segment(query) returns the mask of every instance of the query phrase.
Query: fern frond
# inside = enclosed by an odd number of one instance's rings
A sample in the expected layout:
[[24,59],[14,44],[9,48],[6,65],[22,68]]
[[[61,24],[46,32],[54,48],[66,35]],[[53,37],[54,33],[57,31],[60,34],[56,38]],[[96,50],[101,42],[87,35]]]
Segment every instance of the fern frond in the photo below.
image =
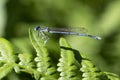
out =
[[40,72],[41,76],[41,80],[50,80],[57,79],[57,76],[58,78],[56,71],[57,73],[56,68],[57,67],[53,66],[53,62],[52,64],[51,59],[49,56],[49,54],[44,44],[44,42],[41,37],[37,35],[34,31],[30,29],[29,31],[30,39],[32,43],[32,44],[35,49],[37,53],[37,58],[36,56],[35,60],[37,63],[37,70]]
[[1,57],[0,55],[0,60],[4,60],[6,62],[15,62],[15,58],[13,50],[13,48],[10,42],[3,38],[0,38],[0,51]]
[[76,65],[76,61],[74,56],[74,52],[71,48],[70,46],[64,38],[61,38],[60,40],[61,54],[61,58],[59,59],[58,68],[57,70],[60,72],[60,76],[59,80],[80,80],[82,78],[80,74],[81,74],[79,71],[80,66],[78,66]]
[[116,74],[108,72],[104,72],[108,77],[110,80],[120,80],[120,77]]
[[9,72],[11,72],[13,68],[13,64],[11,63],[7,63],[5,64],[1,67],[0,68],[0,79],[1,79],[6,76]]
[[3,38],[0,38],[0,79],[1,79],[7,75],[13,68],[14,67],[15,57],[13,52],[13,48],[10,42]]
[[82,67],[81,69],[80,67],[81,72],[83,72],[82,77],[84,78],[81,80],[109,80],[109,79],[106,74],[105,74],[102,72],[96,67],[95,66],[88,58],[84,57],[83,58],[83,59],[81,63]]
[[28,67],[26,68],[30,68],[34,67],[34,65],[32,61],[32,55],[31,55],[27,53],[22,53],[24,54],[19,54],[18,56],[20,60],[19,65],[24,66]]

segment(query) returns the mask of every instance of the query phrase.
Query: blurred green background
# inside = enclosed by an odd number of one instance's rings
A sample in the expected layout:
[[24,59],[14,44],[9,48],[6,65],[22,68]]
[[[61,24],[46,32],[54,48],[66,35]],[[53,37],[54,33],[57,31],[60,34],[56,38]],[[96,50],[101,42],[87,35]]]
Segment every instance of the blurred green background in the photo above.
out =
[[[89,34],[97,35],[102,37],[102,40],[98,41],[90,38],[74,36],[62,36],[64,37],[68,40],[72,47],[72,48],[76,49],[90,57],[90,58],[95,64],[98,67],[103,71],[107,71],[115,73],[119,75],[120,75],[120,24],[120,0],[0,0],[0,37],[4,37],[12,42],[16,49],[15,50],[16,53],[22,53],[22,52],[26,53],[31,53],[32,50],[33,52],[33,48],[31,45],[28,34],[28,29],[34,27],[38,25],[40,25],[52,27],[84,27],[87,29]],[[53,53],[59,54],[58,51],[59,51],[59,47],[58,43],[59,39],[62,35],[50,35],[50,39],[46,44],[50,52],[55,52]]]

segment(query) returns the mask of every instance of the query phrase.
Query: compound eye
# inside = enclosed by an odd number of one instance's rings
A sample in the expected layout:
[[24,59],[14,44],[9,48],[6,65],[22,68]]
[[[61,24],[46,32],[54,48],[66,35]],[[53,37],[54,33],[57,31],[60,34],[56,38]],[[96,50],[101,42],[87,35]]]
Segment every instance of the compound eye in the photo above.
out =
[[40,26],[37,26],[33,29],[36,31],[38,31],[40,28]]

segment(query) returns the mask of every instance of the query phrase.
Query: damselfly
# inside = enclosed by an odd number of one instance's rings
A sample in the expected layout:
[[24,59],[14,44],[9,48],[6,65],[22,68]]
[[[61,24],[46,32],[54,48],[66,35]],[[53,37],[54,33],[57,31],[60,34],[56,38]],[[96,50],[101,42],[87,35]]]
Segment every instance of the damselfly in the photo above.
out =
[[87,34],[82,30],[86,30],[84,28],[80,28],[80,32],[71,31],[73,30],[69,28],[53,28],[45,27],[37,26],[33,29],[36,31],[39,31],[46,40],[45,42],[46,44],[46,41],[50,38],[48,37],[47,37],[45,33],[47,32],[50,33],[55,34],[59,34],[72,35],[83,36],[92,38],[97,40],[101,40],[101,37],[88,34]]

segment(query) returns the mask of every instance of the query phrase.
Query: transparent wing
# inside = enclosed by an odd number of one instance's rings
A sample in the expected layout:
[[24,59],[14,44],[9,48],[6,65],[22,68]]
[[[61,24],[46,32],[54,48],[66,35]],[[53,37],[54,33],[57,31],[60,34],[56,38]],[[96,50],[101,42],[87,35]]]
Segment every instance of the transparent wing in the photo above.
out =
[[76,28],[49,28],[49,31],[57,31],[61,32],[59,31],[64,32],[74,32],[83,33],[87,33],[87,29],[86,29],[83,27],[78,27]]

